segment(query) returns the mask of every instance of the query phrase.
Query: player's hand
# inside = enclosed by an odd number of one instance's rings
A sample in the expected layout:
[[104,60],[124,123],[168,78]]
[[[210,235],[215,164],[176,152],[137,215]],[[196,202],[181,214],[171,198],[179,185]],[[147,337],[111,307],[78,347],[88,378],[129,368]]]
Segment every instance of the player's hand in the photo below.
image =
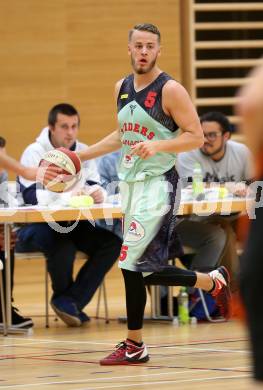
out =
[[[39,166],[37,169],[36,178],[37,181],[41,183],[45,186],[50,182],[55,179],[59,181],[59,180],[63,181],[63,169],[53,165],[48,165],[44,166]],[[33,168],[31,169],[36,169],[34,168]]]
[[131,155],[137,155],[142,159],[147,159],[153,156],[158,152],[157,147],[158,143],[155,141],[144,141],[132,146],[131,147]]

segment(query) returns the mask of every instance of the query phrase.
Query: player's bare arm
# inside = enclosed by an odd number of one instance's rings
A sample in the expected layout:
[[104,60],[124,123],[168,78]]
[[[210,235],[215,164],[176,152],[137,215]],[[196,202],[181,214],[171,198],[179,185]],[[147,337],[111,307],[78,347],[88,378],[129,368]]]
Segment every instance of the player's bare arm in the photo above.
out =
[[5,169],[10,170],[16,173],[16,174],[20,175],[29,180],[35,180],[37,172],[37,168],[30,167],[26,167],[21,164],[17,161],[4,153],[0,153],[0,166]]
[[[39,172],[39,168],[37,167],[27,167],[23,165],[17,161],[13,158],[4,153],[0,152],[0,166],[5,169],[14,172],[18,175],[20,175],[26,179],[29,180],[35,181],[37,176]],[[48,178],[51,180],[55,178],[60,171],[59,169],[55,167],[51,167],[50,169]]]
[[197,113],[189,96],[183,86],[173,80],[169,80],[163,88],[163,93],[162,97],[163,103],[163,108],[166,114],[172,117],[183,133],[173,140],[149,141],[140,143],[132,147],[133,153],[138,155],[143,159],[148,158],[159,152],[173,152],[177,153],[191,150],[202,146],[204,141],[203,133]]
[[[121,148],[122,144],[121,143],[119,132],[119,129],[116,129],[116,130],[95,144],[77,153],[82,162],[83,161],[95,158],[105,154],[113,152]],[[117,100],[121,84],[122,84],[123,79],[117,82],[115,86],[115,99]]]
[[6,154],[2,152],[0,152],[0,166],[5,169],[10,170],[20,175],[20,174],[24,176],[25,174],[29,173],[24,166],[14,159]]
[[81,151],[77,152],[78,155],[82,162],[83,161],[91,159],[92,159],[117,150],[121,148],[121,142],[119,136],[119,130],[116,130],[95,144]]
[[237,112],[242,118],[241,124],[240,126],[242,131],[246,137],[246,142],[248,146],[256,156],[261,149],[263,144],[263,135],[262,131],[263,125],[263,117],[262,113],[263,101],[263,96],[262,92],[263,84],[263,65],[253,70],[250,76],[252,80],[242,88],[239,93],[240,97],[240,101],[237,107]]

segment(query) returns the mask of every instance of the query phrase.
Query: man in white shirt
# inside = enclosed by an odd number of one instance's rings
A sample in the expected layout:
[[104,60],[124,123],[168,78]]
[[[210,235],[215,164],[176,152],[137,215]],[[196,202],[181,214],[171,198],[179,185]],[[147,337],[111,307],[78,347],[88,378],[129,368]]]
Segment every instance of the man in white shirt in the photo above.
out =
[[[74,226],[72,225],[78,221],[65,221],[61,223],[62,227],[61,232],[49,223],[39,223],[29,224],[22,228],[18,234],[20,241],[20,249],[24,251],[35,250],[43,252],[46,256],[48,269],[52,281],[53,295],[50,303],[57,315],[69,326],[79,326],[88,321],[89,317],[84,313],[83,309],[89,302],[108,271],[119,256],[122,241],[113,233],[93,225],[87,220],[81,220]],[[55,106],[50,110],[48,118],[48,126],[43,129],[35,142],[28,146],[22,155],[21,162],[24,166],[38,166],[41,159],[45,153],[55,148],[63,147],[73,151],[79,151],[88,147],[77,140],[80,122],[79,114],[75,108],[69,104],[63,103]],[[102,203],[104,199],[104,190],[99,184],[100,180],[95,161],[91,160],[83,163],[82,170],[83,185],[88,186],[95,203]],[[40,194],[45,193],[46,198],[50,197],[49,203],[54,202],[54,193],[38,188],[38,182],[27,180],[20,176],[19,180],[23,197],[25,203],[35,205],[41,202]],[[73,266],[77,249],[86,253],[88,258],[79,271],[75,279],[73,276]],[[55,194],[58,197],[66,194]]]

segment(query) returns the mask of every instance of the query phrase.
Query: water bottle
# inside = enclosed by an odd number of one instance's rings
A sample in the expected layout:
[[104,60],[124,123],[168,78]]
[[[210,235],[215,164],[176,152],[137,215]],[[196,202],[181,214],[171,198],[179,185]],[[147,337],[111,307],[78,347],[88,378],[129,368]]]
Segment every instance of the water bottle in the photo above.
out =
[[200,164],[196,162],[194,165],[193,174],[193,182],[192,180],[193,193],[194,197],[197,197],[199,195],[204,193],[204,185],[203,180],[202,169]]
[[178,315],[179,323],[182,324],[189,324],[190,317],[189,316],[189,310],[188,303],[189,299],[188,298],[188,294],[186,290],[186,287],[182,287],[180,290],[178,297]]

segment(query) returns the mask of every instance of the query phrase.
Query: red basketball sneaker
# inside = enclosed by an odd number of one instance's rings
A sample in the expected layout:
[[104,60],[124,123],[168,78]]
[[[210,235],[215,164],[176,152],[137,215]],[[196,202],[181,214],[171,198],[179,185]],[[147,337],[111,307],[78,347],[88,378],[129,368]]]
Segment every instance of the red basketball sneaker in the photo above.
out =
[[116,346],[114,351],[109,355],[100,361],[100,365],[123,365],[143,363],[147,362],[149,359],[149,357],[145,343],[140,347],[137,346],[129,340],[124,340],[126,341],[121,342]]
[[215,284],[214,288],[211,293],[211,294],[215,299],[217,305],[218,305],[220,313],[225,319],[229,319],[231,315],[231,294],[229,285],[230,281],[230,276],[227,270],[224,266],[222,266],[217,269],[209,273],[210,276],[213,280]]

